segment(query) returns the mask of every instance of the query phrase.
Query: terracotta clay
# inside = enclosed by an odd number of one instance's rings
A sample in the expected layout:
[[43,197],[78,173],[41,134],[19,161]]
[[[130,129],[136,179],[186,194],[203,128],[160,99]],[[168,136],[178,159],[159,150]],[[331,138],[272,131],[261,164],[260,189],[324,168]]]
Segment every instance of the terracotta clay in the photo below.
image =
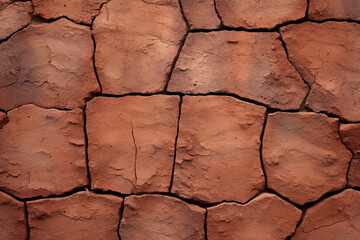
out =
[[190,33],[187,38],[176,65],[169,83],[168,90],[172,92],[195,93],[203,93],[216,92],[237,94],[241,97],[259,102],[273,108],[284,109],[296,109],[300,108],[301,103],[308,92],[308,88],[294,68],[288,61],[284,49],[281,44],[278,33],[259,33],[224,31],[219,32],[201,33]]
[[28,208],[30,235],[30,239],[53,239],[76,240],[98,239],[101,240],[118,240],[117,230],[120,219],[120,211],[123,199],[121,198],[109,195],[101,195],[90,192],[79,192],[67,197],[46,199],[27,202]]
[[0,192],[0,239],[13,240],[18,240],[27,239],[27,233],[26,220],[24,203],[21,202],[14,199],[8,195],[4,193]]
[[184,12],[184,14],[191,29],[214,29],[220,27],[220,20],[217,15],[214,4],[214,0],[181,0],[182,7]]
[[87,176],[85,152],[85,143],[83,123],[83,112],[80,108],[70,111],[63,111],[52,109],[45,109],[32,105],[26,105],[8,112],[7,116],[9,121],[0,131],[0,189],[22,198],[27,198],[39,196],[47,196],[57,194],[62,194],[87,184]]
[[74,21],[80,23],[91,24],[94,17],[100,13],[100,6],[108,0],[70,0],[72,1],[64,0],[33,0],[34,8],[34,14],[39,15],[44,18],[49,19],[55,19],[60,17],[65,16]]
[[360,69],[360,42],[356,40],[360,38],[360,25],[355,23],[343,22],[336,22],[314,23],[306,22],[306,23],[290,25],[280,29],[291,61],[302,76],[311,85],[311,91],[306,106],[317,112],[327,112],[338,116],[349,121],[360,121],[360,108],[358,107],[360,103],[360,79],[359,75]]
[[102,8],[100,14],[94,22],[94,33],[96,44],[96,57],[95,62],[102,87],[104,93],[115,94],[123,94],[131,92],[151,93],[163,90],[166,84],[171,67],[186,31],[186,24],[181,13],[178,0],[112,0]]
[[296,226],[300,219],[301,215],[301,211],[289,203],[283,200],[275,195],[267,193],[264,193],[244,205],[233,203],[224,203],[208,209],[207,220],[207,240],[239,240],[260,239],[264,240],[285,239],[295,231]]
[[218,96],[191,97],[185,96],[183,100],[179,129],[176,159],[172,192],[182,197],[209,203],[220,202],[224,200],[246,202],[264,188],[264,176],[261,168],[259,146],[260,148],[260,136],[263,126],[265,108],[238,100],[232,97]]
[[23,28],[31,22],[32,15],[33,9],[32,5],[30,1],[26,2],[15,2],[9,5],[0,3],[0,40],[5,39],[17,31]]
[[0,109],[7,110],[26,104],[31,103],[48,108],[71,108],[82,107],[85,103],[85,99],[91,96],[93,92],[99,91],[99,88],[92,64],[93,46],[89,28],[84,26],[78,25],[65,19],[61,19],[51,23],[44,23],[36,25],[31,25],[24,30],[15,34],[7,41],[0,45]]
[[144,195],[142,196],[130,196],[125,198],[125,202],[123,215],[120,227],[120,235],[121,239],[130,240],[155,240],[159,239],[164,240],[182,240],[186,239],[197,240],[205,240],[205,235],[204,230],[205,212],[206,210],[200,207],[169,196],[155,195]]
[[294,202],[300,205],[317,200],[319,197],[328,192],[341,189],[346,186],[346,176],[351,154],[341,142],[338,132],[339,119],[327,117],[323,114],[309,113],[305,112],[297,113],[291,113],[280,112],[269,115],[264,135],[263,144],[263,158],[268,187],[272,189]]
[[130,96],[119,98],[113,98],[99,97],[89,102],[86,110],[87,120],[88,150],[92,188],[116,191],[125,194],[144,192],[167,192],[169,188],[171,179],[174,157],[174,149],[176,136],[179,111],[179,96],[168,96],[156,95],[151,97],[135,96]]
[[313,240],[318,239],[325,240],[344,239],[353,240],[360,239],[360,207],[359,203],[360,199],[360,192],[349,189],[330,197],[311,207],[307,210],[303,221],[296,231],[292,239],[297,240]]
[[315,20],[321,21],[322,20],[333,19],[360,20],[360,1],[356,0],[309,0],[309,18]]
[[286,23],[290,21],[294,21],[305,17],[305,14],[307,6],[307,0],[268,0],[264,1],[234,0],[215,0],[217,9],[224,25],[231,27],[240,27],[250,29],[256,29],[273,28],[277,25]]

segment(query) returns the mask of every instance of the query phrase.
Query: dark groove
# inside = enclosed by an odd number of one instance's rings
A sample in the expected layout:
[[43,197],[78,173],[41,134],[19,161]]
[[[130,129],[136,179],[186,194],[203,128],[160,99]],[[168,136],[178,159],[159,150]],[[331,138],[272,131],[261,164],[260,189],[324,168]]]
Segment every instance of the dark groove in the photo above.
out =
[[121,207],[119,210],[119,221],[117,231],[117,233],[119,240],[121,240],[120,231],[120,227],[123,216],[124,209],[125,199],[123,199]]
[[100,14],[102,10],[102,7],[106,4],[110,2],[112,0],[108,0],[102,3],[101,4],[98,10],[99,11],[97,15],[93,16],[92,19],[90,26],[90,29],[93,30],[93,25],[95,20]]
[[180,96],[179,105],[178,116],[177,129],[177,133],[175,138],[174,151],[174,158],[173,160],[172,173],[169,188],[169,192],[170,194],[173,184],[174,174],[176,161],[177,143],[179,133],[181,113],[182,100],[183,100],[182,96]]
[[305,13],[305,17],[308,21],[309,17],[309,12],[310,4],[310,0],[307,0],[307,4]]
[[188,32],[190,28],[190,24],[189,24],[187,19],[184,13],[183,7],[181,1],[182,0],[178,0],[178,2],[181,14],[185,23],[186,23],[187,29]]
[[208,212],[206,208],[205,210],[204,219],[205,217],[204,222],[204,239],[207,240],[208,239],[207,236],[207,216]]
[[24,202],[25,218],[26,227],[27,231],[27,240],[30,240],[30,230],[29,221],[29,217],[27,204],[28,203]]
[[89,24],[81,22],[77,22],[66,16],[65,15],[54,18],[45,18],[40,15],[41,14],[35,14],[37,15],[33,15],[33,20],[35,20],[42,23],[50,23],[54,22],[63,18],[68,20],[75,24],[85,26],[90,28],[91,26],[91,24]]
[[338,132],[339,138],[341,142],[347,149],[352,155],[352,156],[348,164],[348,166],[346,174],[346,186],[349,186],[349,173],[351,165],[352,162],[355,156],[354,152],[349,148],[343,140],[342,137],[340,130],[340,129],[341,124],[339,120],[338,128]]
[[220,28],[223,28],[224,27],[222,18],[219,12],[218,11],[216,3],[216,0],[214,0],[214,8],[218,18],[220,21]]
[[267,109],[265,112],[263,126],[260,136],[260,148],[259,146],[260,160],[261,166],[264,177],[264,189],[267,189],[267,177],[264,165],[263,154],[262,155],[263,149],[263,141],[266,127],[268,118],[268,115],[269,113]]
[[98,74],[96,66],[96,55],[95,57],[96,49],[96,42],[95,38],[93,34],[91,34],[91,36],[93,43],[94,48],[93,49],[93,54],[92,58],[93,68],[98,84],[100,89],[100,93],[102,93],[102,87]]
[[86,111],[87,105],[85,105],[85,108],[83,110],[83,126],[84,130],[85,148],[85,157],[87,172],[88,181],[88,185],[91,189],[91,178],[89,165],[88,148],[88,140],[86,124],[87,122],[86,115]]
[[135,188],[137,185],[137,161],[138,149],[136,143],[134,132],[133,123],[131,118],[131,133],[133,141],[134,149],[135,147],[134,158],[134,167],[135,183]]
[[295,228],[293,233],[288,236],[287,236],[285,240],[291,240],[294,235],[295,235],[296,231],[302,223],[306,214],[307,210],[305,209],[306,210],[302,210],[302,214]]
[[188,35],[189,31],[187,31],[180,43],[178,51],[171,65],[169,73],[167,74],[166,83],[164,88],[164,92],[166,92],[174,70],[177,62],[178,60],[183,47],[184,47],[186,39]]
[[11,35],[6,38],[0,40],[0,44],[1,44],[7,41],[13,36],[17,33],[22,31],[26,29],[31,23],[30,23],[25,26],[12,33]]

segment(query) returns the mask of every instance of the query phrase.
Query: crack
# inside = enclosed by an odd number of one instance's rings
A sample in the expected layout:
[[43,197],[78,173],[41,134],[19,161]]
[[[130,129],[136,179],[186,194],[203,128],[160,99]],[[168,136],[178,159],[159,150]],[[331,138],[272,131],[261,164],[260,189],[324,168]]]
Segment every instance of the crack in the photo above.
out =
[[307,0],[307,4],[305,13],[305,17],[308,21],[309,17],[308,18],[309,15],[310,1],[311,0]]
[[223,28],[224,26],[222,18],[217,8],[216,0],[214,0],[214,8],[218,18],[220,21],[220,28]]
[[350,170],[351,164],[355,156],[355,153],[352,151],[353,150],[349,148],[343,140],[342,137],[340,129],[341,123],[339,120],[338,127],[338,132],[339,138],[341,142],[347,149],[352,155],[352,156],[348,164],[348,166],[346,174],[346,186],[349,186],[349,172]]
[[28,24],[14,32],[9,36],[6,38],[0,40],[0,44],[1,44],[8,41],[11,37],[15,35],[16,33],[24,31],[28,26],[30,26],[31,23],[28,23]]
[[307,209],[303,210],[302,209],[302,214],[294,230],[290,235],[285,238],[285,240],[291,240],[292,238],[295,234],[297,230],[302,223],[305,217],[307,210]]
[[103,4],[102,2],[98,10],[98,12],[94,17],[93,15],[92,20],[90,25],[90,29],[93,30],[93,25],[95,20],[101,13],[101,11],[104,5],[106,5],[107,8],[107,4],[112,0],[106,0],[108,1],[104,1]]
[[183,47],[184,47],[186,39],[189,33],[189,30],[188,30],[181,41],[179,47],[178,51],[171,65],[169,73],[167,75],[166,83],[164,88],[164,92],[166,92],[174,70],[177,62],[178,60]]
[[117,233],[119,240],[121,240],[120,231],[120,227],[123,216],[125,202],[125,198],[123,198],[122,204],[119,210],[119,221],[117,231]]
[[171,193],[171,191],[173,184],[174,175],[176,159],[177,147],[177,139],[178,141],[180,123],[181,113],[182,100],[183,100],[182,96],[180,96],[178,115],[177,129],[177,133],[175,138],[174,155],[172,170],[172,172],[170,182],[169,189],[169,193]]
[[87,121],[86,114],[86,110],[87,106],[86,104],[83,110],[83,128],[84,132],[85,150],[85,157],[87,173],[88,181],[88,185],[91,189],[91,178],[89,164],[88,147],[88,140],[86,124],[86,119]]
[[311,92],[311,89],[312,85],[311,85],[306,81],[305,80],[294,64],[292,62],[289,56],[288,50],[285,42],[280,31],[278,31],[280,37],[279,38],[284,49],[288,61],[294,69],[299,75],[304,83],[305,84],[307,85],[308,89],[308,91],[300,105],[299,112],[308,111],[312,111],[312,110],[306,107],[306,104],[308,99]]
[[39,14],[35,14],[37,15],[33,15],[32,20],[33,22],[34,20],[41,23],[51,23],[64,18],[70,21],[75,24],[85,26],[90,28],[91,26],[91,24],[89,24],[81,22],[77,22],[74,20],[64,15],[54,18],[45,18]]
[[134,159],[134,170],[135,180],[135,184],[134,184],[136,188],[137,182],[137,153],[138,151],[135,138],[134,133],[133,122],[131,118],[131,133],[133,141],[133,144],[135,148]]
[[28,203],[24,202],[25,218],[26,227],[27,231],[27,238],[25,239],[30,240],[30,231],[29,220],[28,209],[27,204]]
[[262,131],[260,135],[260,148],[259,146],[260,159],[261,167],[263,172],[264,178],[264,189],[267,189],[267,177],[264,165],[263,156],[262,151],[263,153],[263,141],[266,127],[269,113],[267,109],[265,112],[264,119],[263,127]]
[[96,54],[95,56],[96,50],[96,41],[93,33],[91,33],[91,37],[93,42],[94,49],[93,47],[93,54],[92,59],[93,69],[98,83],[100,90],[100,95],[102,92],[102,85],[100,81],[96,66]]
[[183,7],[181,1],[182,0],[178,0],[178,2],[181,14],[182,14],[183,19],[185,22],[187,27],[187,31],[189,31],[190,27],[190,26],[186,17],[184,13]]
[[208,240],[207,235],[207,216],[208,212],[206,208],[205,209],[205,210],[204,219],[205,217],[204,222],[204,240]]
[[324,228],[332,226],[338,223],[345,222],[347,221],[345,220],[341,220],[343,221],[337,221],[333,223],[325,225],[319,226],[321,227],[313,228],[312,230],[308,231],[302,231],[305,233],[309,233],[320,229],[326,227]]

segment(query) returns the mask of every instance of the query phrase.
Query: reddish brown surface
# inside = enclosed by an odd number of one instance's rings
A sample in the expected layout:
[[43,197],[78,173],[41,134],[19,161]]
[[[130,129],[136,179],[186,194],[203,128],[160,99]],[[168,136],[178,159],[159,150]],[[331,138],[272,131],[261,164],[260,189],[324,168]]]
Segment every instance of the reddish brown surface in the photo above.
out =
[[0,192],[0,239],[12,240],[25,239],[27,238],[27,234],[26,219],[24,203],[16,200],[4,193]]
[[360,2],[355,0],[83,0],[0,0],[0,240],[52,239],[193,240],[290,240],[356,240],[360,239],[360,92]]
[[296,230],[295,228],[301,216],[301,211],[287,202],[272,194],[264,193],[244,205],[233,203],[223,203],[217,206],[208,208],[207,221],[207,232],[208,240],[216,240],[220,239],[225,240],[237,240],[260,239],[267,240],[280,239],[284,239]]

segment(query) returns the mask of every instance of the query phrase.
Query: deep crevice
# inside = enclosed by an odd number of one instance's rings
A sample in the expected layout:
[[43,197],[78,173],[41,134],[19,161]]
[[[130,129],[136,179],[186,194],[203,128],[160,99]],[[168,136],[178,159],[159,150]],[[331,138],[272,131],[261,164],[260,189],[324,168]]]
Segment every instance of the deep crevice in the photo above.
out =
[[204,219],[204,239],[207,240],[208,239],[207,236],[207,216],[208,212],[206,208],[205,210]]
[[178,2],[181,14],[185,23],[186,23],[187,29],[188,32],[190,28],[190,25],[184,13],[183,7],[181,1],[182,0],[178,0]]
[[75,24],[85,26],[90,28],[91,26],[91,24],[89,24],[81,22],[77,22],[74,20],[66,16],[65,15],[54,18],[45,18],[40,15],[41,14],[35,14],[37,15],[33,15],[32,19],[32,23],[34,21],[41,23],[51,23],[59,20],[63,18],[68,20]]
[[220,21],[220,28],[223,28],[224,26],[222,18],[217,8],[216,1],[217,0],[214,0],[214,8],[218,18]]
[[29,221],[29,217],[27,204],[28,203],[24,202],[25,218],[26,227],[27,231],[27,240],[30,240],[30,230]]
[[28,23],[28,24],[14,32],[6,38],[0,40],[0,44],[1,44],[7,41],[13,36],[17,33],[18,33],[24,30],[29,26],[30,26],[31,23]]
[[86,111],[87,105],[85,105],[85,108],[83,110],[83,125],[84,131],[85,149],[85,157],[87,172],[88,181],[88,185],[91,189],[91,178],[89,164],[88,147],[88,140],[86,124],[87,122],[86,115]]
[[264,177],[264,189],[267,189],[267,177],[264,164],[263,156],[262,151],[263,153],[263,141],[266,127],[269,113],[267,109],[265,112],[263,126],[260,136],[260,148],[259,146],[260,160],[261,166]]
[[[102,92],[102,87],[98,74],[96,66],[96,55],[95,57],[96,49],[96,43],[95,38],[93,34],[91,34],[91,36],[93,43],[94,48],[93,49],[93,54],[92,59],[93,69],[99,86],[100,90],[100,95]],[[94,93],[96,94],[99,92]]]
[[302,210],[302,214],[293,232],[294,233],[292,233],[288,236],[287,236],[285,240],[291,240],[292,238],[295,234],[297,230],[302,223],[306,214],[306,210],[307,212],[306,208],[305,210]]
[[177,144],[178,137],[179,133],[180,126],[181,110],[182,103],[183,99],[181,95],[180,97],[179,104],[177,128],[177,133],[175,138],[174,151],[174,156],[173,160],[172,173],[170,181],[169,189],[169,193],[170,193],[173,185],[174,174],[176,162]]
[[352,162],[355,156],[354,152],[349,148],[343,140],[342,137],[340,129],[341,125],[341,123],[339,120],[338,127],[338,132],[339,138],[341,142],[347,149],[352,155],[352,156],[348,164],[348,167],[346,173],[346,186],[349,186],[349,173],[351,165]]
[[164,92],[166,92],[174,70],[177,62],[181,53],[183,47],[184,47],[186,39],[188,35],[189,31],[187,31],[180,43],[178,51],[171,65],[169,73],[167,74],[166,83],[164,88]]
[[117,231],[117,233],[119,240],[121,240],[120,231],[120,227],[123,216],[124,209],[125,205],[125,198],[123,198],[122,204],[120,209],[119,210],[119,221]]

